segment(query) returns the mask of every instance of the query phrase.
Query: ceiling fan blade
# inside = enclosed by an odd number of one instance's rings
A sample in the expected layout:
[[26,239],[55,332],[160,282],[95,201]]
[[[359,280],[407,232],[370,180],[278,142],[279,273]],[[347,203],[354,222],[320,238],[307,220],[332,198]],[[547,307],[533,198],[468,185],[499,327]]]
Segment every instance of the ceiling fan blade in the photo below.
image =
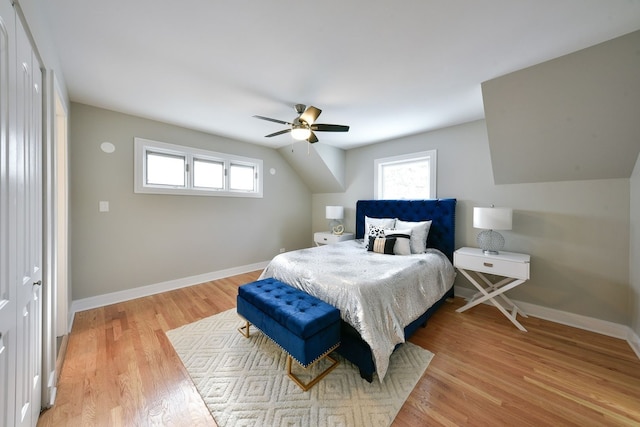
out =
[[292,125],[292,123],[276,119],[266,117],[257,115],[254,115],[253,117],[264,120],[287,125]]
[[306,140],[310,143],[314,143],[318,142],[318,138],[316,136],[312,131],[308,139]]
[[271,137],[276,136],[290,132],[291,132],[291,129],[287,129],[280,131],[267,135],[264,136],[266,137]]
[[342,132],[348,132],[349,130],[349,126],[344,125],[326,124],[315,124],[310,126],[311,130],[316,131]]
[[322,112],[323,111],[313,106],[310,106],[301,114],[300,119],[304,121],[308,124],[310,125],[314,123]]

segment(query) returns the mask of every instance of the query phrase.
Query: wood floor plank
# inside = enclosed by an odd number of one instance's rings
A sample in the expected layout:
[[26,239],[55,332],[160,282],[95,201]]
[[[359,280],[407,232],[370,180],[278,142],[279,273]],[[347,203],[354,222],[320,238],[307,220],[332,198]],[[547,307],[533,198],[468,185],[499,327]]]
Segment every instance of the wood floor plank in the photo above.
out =
[[[434,358],[394,421],[394,426],[612,426],[640,426],[640,361],[625,341],[535,318],[519,319],[529,332],[520,332],[494,307],[482,304],[462,314],[454,311],[465,303],[457,298],[442,307],[409,341],[436,353]],[[60,377],[55,406],[41,414],[38,426],[216,426],[214,421],[166,336],[166,331],[235,307],[238,286],[256,280],[260,270],[177,290],[82,312],[76,315]]]

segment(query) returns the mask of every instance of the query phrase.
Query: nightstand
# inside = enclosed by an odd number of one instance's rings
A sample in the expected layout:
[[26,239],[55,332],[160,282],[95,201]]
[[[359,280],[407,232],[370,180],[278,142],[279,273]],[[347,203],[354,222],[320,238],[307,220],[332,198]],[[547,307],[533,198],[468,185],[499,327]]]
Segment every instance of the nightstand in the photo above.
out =
[[342,241],[353,240],[355,236],[353,233],[348,233],[346,232],[340,235],[336,235],[329,232],[315,232],[314,235],[314,241],[317,247],[318,246],[330,244],[337,243]]
[[[454,251],[454,266],[480,291],[471,298],[467,304],[455,311],[463,312],[485,301],[489,301],[501,311],[519,330],[526,331],[516,318],[518,313],[525,317],[529,317],[520,308],[507,297],[504,293],[524,283],[529,279],[530,267],[530,255],[508,252],[501,252],[495,255],[484,254],[481,249],[464,247]],[[493,284],[484,274],[489,274],[504,277]],[[510,313],[500,302],[508,303]],[[474,271],[475,275],[469,273]],[[501,301],[496,300],[498,296]]]

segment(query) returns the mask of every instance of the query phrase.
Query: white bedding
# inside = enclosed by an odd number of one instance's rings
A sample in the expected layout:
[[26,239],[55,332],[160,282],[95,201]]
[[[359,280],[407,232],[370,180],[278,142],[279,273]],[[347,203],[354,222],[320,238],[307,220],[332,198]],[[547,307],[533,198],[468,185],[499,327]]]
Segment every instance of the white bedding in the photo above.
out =
[[454,268],[443,253],[435,249],[428,249],[427,253],[401,256],[380,254],[366,251],[361,240],[353,240],[334,244],[289,252],[276,256],[265,269],[260,278],[272,277],[310,294],[338,308],[343,319],[356,329],[371,348],[379,380],[383,380],[387,370],[391,353],[397,344],[404,342],[404,328],[422,314],[452,287],[455,276]]

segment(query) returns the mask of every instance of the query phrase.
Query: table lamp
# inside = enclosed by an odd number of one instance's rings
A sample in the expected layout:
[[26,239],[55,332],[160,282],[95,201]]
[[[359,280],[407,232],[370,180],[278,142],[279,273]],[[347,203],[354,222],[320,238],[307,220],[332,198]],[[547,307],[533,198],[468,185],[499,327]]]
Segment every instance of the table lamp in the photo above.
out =
[[505,241],[503,236],[495,230],[512,230],[512,208],[500,208],[492,207],[488,208],[478,207],[474,207],[473,216],[473,228],[484,229],[478,234],[477,239],[478,246],[483,250],[484,254],[496,255],[503,249]]
[[329,226],[330,230],[333,234],[340,235],[344,233],[344,227],[342,223],[342,219],[344,218],[344,210],[343,206],[326,206],[326,217],[329,221]]

